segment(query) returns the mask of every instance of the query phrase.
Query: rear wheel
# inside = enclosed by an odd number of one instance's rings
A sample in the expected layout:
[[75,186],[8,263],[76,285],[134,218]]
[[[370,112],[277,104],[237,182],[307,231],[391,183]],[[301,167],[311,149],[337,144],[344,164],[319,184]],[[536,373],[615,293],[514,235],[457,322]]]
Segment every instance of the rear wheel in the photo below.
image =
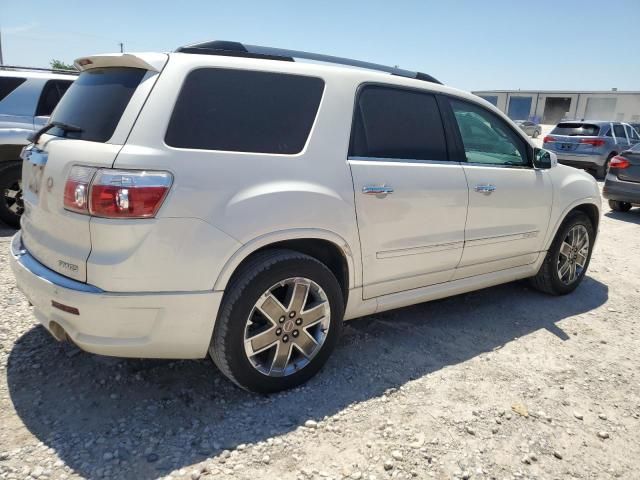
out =
[[258,253],[243,266],[230,282],[216,324],[209,351],[214,362],[224,374],[242,388],[259,393],[269,393],[295,387],[305,382],[319,371],[334,348],[341,333],[344,310],[344,302],[339,283],[331,271],[323,264],[312,257],[291,250],[275,250]]
[[532,137],[533,138],[535,139],[536,138],[540,135],[540,131],[536,130],[534,130]]
[[610,162],[611,160],[615,155],[615,153],[611,153],[607,159],[606,159],[605,163],[602,167],[598,167],[597,171],[597,175],[598,179],[605,179],[606,176],[609,169]]
[[594,228],[588,216],[581,212],[576,211],[569,214],[560,228],[553,242],[537,275],[531,279],[532,286],[539,290],[554,295],[563,295],[572,292],[580,283],[586,273],[591,257],[595,236]]
[[0,219],[8,225],[15,228],[19,228],[20,224],[20,218],[24,210],[24,205],[22,197],[22,192],[21,173],[22,168],[20,164],[10,164],[0,169],[0,192],[2,192],[2,197],[0,200]]
[[630,210],[632,208],[632,204],[628,202],[609,200],[608,202],[611,209],[615,211],[622,212],[626,212]]

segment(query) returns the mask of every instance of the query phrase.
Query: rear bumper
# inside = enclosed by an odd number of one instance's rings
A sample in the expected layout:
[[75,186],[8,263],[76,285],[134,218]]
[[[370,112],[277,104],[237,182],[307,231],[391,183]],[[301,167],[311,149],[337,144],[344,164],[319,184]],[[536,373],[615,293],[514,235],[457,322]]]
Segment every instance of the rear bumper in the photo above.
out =
[[603,197],[610,200],[620,201],[635,204],[640,204],[640,183],[622,181],[618,179],[616,175],[612,173],[608,173],[603,188]]
[[[202,358],[206,355],[223,292],[207,291],[203,292],[133,293],[112,293],[103,291],[96,287],[72,280],[48,269],[32,257],[22,246],[21,233],[17,232],[11,242],[10,263],[19,288],[34,306],[34,314],[38,321],[58,339],[67,336],[82,349],[94,353],[113,356],[159,358]],[[61,305],[77,309],[77,315],[53,306],[54,302]]]
[[556,153],[559,163],[578,168],[596,168],[604,166],[607,157],[603,155],[586,155],[566,154],[568,153],[553,151]]

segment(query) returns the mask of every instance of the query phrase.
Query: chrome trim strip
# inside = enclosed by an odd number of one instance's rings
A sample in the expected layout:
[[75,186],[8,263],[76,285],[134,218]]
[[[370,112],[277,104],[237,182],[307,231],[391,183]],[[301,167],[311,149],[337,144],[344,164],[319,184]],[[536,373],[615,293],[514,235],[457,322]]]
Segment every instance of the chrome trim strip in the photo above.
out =
[[92,285],[76,281],[57,273],[38,262],[23,246],[20,231],[14,237],[11,243],[11,252],[14,257],[27,271],[49,283],[63,288],[80,292],[91,293],[104,293],[101,289]]
[[415,255],[427,253],[431,253],[455,249],[459,248],[463,248],[464,241],[458,241],[460,242],[455,242],[425,246],[416,247],[401,249],[382,251],[376,253],[376,259],[382,259],[404,256]]
[[404,163],[426,164],[445,165],[460,165],[464,163],[464,162],[455,161],[451,160],[429,160],[407,159],[394,158],[372,157],[348,156],[346,160],[353,161],[369,161],[373,162]]
[[465,247],[469,246],[469,247],[485,245],[497,243],[501,243],[505,242],[528,239],[537,237],[539,235],[539,231],[530,231],[516,234],[512,234],[497,236],[487,237],[476,239],[470,240],[466,240]]

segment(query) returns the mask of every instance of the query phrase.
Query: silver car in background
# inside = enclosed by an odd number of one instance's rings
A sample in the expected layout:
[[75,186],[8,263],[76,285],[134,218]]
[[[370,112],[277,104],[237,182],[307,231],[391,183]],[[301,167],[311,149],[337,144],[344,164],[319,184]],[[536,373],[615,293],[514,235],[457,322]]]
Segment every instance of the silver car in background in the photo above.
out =
[[532,121],[526,120],[516,120],[513,122],[520,127],[525,133],[533,138],[537,138],[541,133],[541,126],[537,123]]
[[619,153],[630,148],[640,141],[640,136],[631,125],[619,122],[593,121],[565,121],[558,124],[543,140],[543,148],[552,151],[557,155],[559,163],[595,172],[597,177],[603,179],[607,172],[611,159]]

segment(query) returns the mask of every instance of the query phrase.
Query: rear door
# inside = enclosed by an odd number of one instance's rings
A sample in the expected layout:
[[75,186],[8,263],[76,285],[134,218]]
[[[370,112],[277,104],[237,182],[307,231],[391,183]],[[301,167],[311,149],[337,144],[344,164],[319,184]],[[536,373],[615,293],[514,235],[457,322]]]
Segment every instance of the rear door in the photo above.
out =
[[630,143],[624,126],[623,124],[613,124],[613,133],[615,137],[615,142],[617,146],[618,152],[625,150],[630,147]]
[[536,260],[547,231],[552,201],[552,185],[547,171],[533,169],[531,155],[533,150],[520,134],[498,115],[475,103],[451,98],[449,104],[459,133],[458,152],[469,186],[469,202],[465,233],[465,247],[455,278],[462,278],[528,264]]
[[461,164],[449,160],[442,119],[436,96],[428,92],[385,85],[362,85],[357,95],[348,163],[351,168],[354,183],[357,218],[363,258],[364,297],[369,298],[443,282],[450,280],[462,254],[468,197],[467,184]]
[[[73,165],[101,167],[111,167],[127,136],[141,107],[158,75],[158,68],[137,57],[129,56],[108,57],[104,56],[87,59],[91,68],[85,70],[70,88],[58,105],[51,120],[76,127],[80,131],[70,131],[56,126],[40,137],[38,143],[25,150],[23,166],[23,176],[25,212],[21,220],[23,242],[28,251],[44,265],[57,272],[80,281],[86,281],[86,261],[91,249],[89,216],[65,210],[63,203],[65,182]],[[161,59],[154,57],[156,61],[166,62],[166,55]]]

